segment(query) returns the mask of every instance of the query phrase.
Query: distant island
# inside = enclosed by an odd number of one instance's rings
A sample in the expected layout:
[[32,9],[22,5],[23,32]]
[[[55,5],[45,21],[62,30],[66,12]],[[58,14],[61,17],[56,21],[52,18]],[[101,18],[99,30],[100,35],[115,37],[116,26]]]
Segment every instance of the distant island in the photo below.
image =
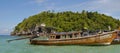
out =
[[46,24],[47,27],[52,27],[56,28],[56,31],[59,32],[63,32],[74,31],[78,31],[82,30],[82,28],[86,27],[90,30],[99,30],[97,29],[104,30],[108,30],[108,26],[112,27],[111,28],[111,30],[113,30],[117,28],[119,25],[120,27],[120,20],[118,19],[116,19],[111,16],[107,16],[107,15],[96,12],[89,12],[84,10],[81,12],[74,12],[70,11],[60,12],[48,11],[44,11],[40,13],[29,17],[24,19],[23,21],[16,26],[15,27],[14,31],[10,34],[15,35],[25,35],[23,34],[27,35],[31,34],[32,31],[34,31],[36,26],[38,26],[43,23]]

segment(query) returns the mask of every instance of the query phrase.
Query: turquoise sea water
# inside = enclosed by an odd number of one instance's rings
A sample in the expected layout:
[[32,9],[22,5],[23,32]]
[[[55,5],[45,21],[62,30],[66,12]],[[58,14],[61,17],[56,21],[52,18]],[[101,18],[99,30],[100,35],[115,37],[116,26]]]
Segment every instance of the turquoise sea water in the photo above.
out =
[[21,40],[15,41],[8,43],[6,40],[17,38],[18,38],[20,37],[15,37],[8,35],[0,35],[0,53],[120,53],[120,45],[116,45],[104,46],[86,46],[76,45],[72,45],[58,46],[50,46],[36,45],[31,45],[29,44],[29,40],[25,39],[27,40]]

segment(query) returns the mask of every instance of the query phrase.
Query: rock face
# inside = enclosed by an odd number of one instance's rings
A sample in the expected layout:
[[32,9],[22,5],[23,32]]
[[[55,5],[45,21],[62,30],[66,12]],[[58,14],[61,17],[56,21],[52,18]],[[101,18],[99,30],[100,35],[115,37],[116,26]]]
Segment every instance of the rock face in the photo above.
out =
[[13,36],[17,35],[20,36],[33,35],[33,32],[36,31],[37,32],[41,30],[40,26],[36,26],[34,29],[25,31],[24,30],[19,32],[13,31],[15,32],[11,32],[12,37]]
[[55,32],[55,28],[51,27],[45,27],[45,24],[44,26],[40,25],[41,26],[37,26],[33,29],[35,30],[29,31],[31,30],[27,31],[17,32],[11,32],[12,37],[13,36],[18,35],[19,36],[23,36],[34,35],[38,33],[50,33]]

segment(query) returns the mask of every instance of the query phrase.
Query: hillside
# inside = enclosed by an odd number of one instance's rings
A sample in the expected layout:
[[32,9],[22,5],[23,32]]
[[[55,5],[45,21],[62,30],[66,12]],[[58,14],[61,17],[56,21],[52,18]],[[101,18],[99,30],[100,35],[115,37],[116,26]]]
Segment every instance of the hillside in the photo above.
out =
[[120,27],[120,22],[119,20],[114,18],[110,16],[104,15],[106,14],[101,14],[97,12],[92,12],[84,11],[84,9],[81,13],[79,12],[65,11],[67,12],[57,12],[45,11],[35,15],[29,17],[24,19],[23,21],[16,26],[15,27],[14,31],[11,33],[15,34],[18,33],[22,33],[23,31],[28,32],[32,31],[30,30],[35,30],[33,29],[37,26],[35,25],[40,25],[41,23],[45,23],[47,27],[48,26],[57,28],[57,30],[55,31],[60,32],[75,31],[79,31],[84,27],[86,27],[90,30],[98,30],[96,29],[107,30],[109,25],[110,26],[111,26],[112,29],[116,29],[119,25]]

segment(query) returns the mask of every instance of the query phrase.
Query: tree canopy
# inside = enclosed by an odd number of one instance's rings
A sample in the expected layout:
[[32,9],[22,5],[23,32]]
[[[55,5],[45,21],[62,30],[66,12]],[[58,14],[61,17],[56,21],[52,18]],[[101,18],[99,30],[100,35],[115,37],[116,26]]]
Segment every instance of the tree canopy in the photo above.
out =
[[59,32],[63,32],[74,31],[79,31],[84,27],[86,27],[90,30],[98,30],[96,29],[107,30],[109,25],[110,26],[111,26],[112,29],[116,29],[119,25],[120,27],[120,23],[119,19],[116,19],[110,16],[107,16],[107,15],[96,12],[89,12],[84,10],[81,12],[75,12],[69,11],[61,12],[45,11],[44,11],[40,13],[29,17],[24,19],[23,21],[16,26],[15,27],[14,31],[12,32],[19,32],[26,31],[35,30],[33,29],[37,26],[35,25],[39,25],[43,23],[47,24],[45,25],[47,26],[54,27],[58,30],[55,31]]

